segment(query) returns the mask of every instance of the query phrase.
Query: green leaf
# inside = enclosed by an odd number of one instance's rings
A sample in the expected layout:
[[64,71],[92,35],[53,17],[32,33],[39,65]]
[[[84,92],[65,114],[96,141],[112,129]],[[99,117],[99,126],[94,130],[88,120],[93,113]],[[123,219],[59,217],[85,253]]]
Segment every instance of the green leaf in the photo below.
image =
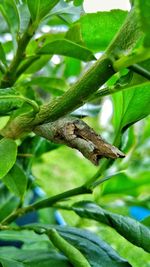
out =
[[1,130],[5,127],[8,122],[10,118],[10,116],[4,116],[0,117],[0,130]]
[[17,147],[16,142],[10,139],[4,138],[0,140],[0,172],[0,178],[4,177],[9,171],[13,166],[16,160],[17,152]]
[[95,117],[99,114],[101,107],[101,105],[96,105],[88,103],[86,104],[85,104],[81,107],[77,109],[73,112],[71,114],[75,116],[81,117],[81,118],[85,116],[91,117]]
[[74,0],[74,4],[75,6],[79,6],[82,5],[84,0]]
[[103,209],[99,206],[94,203],[95,202],[90,202],[82,201],[84,202],[75,203],[73,207],[73,210],[80,216],[86,218],[95,220],[105,224],[113,228],[120,234],[130,242],[139,247],[143,248],[145,251],[150,252],[150,245],[149,247],[150,239],[150,229],[143,225],[137,221],[131,218],[127,217],[107,211]]
[[64,79],[56,78],[43,77],[41,76],[42,77],[38,77],[32,78],[32,80],[28,83],[31,85],[37,85],[39,89],[39,87],[40,87],[48,92],[54,94],[54,96],[56,92],[56,95],[61,95],[65,92],[64,91],[68,89],[69,87],[67,83]]
[[[12,241],[14,240],[19,241],[25,244],[26,245],[32,244],[35,243],[47,242],[49,243],[47,236],[43,235],[42,236],[35,233],[35,232],[27,230],[18,231],[12,230],[8,229],[10,230],[6,230],[0,231],[0,240],[5,240]],[[41,248],[40,245],[39,248]],[[30,240],[29,238],[30,235]],[[32,243],[31,242],[32,239]]]
[[0,59],[5,66],[7,66],[7,62],[5,54],[5,52],[1,43],[0,44]]
[[14,38],[13,42],[16,46],[15,40],[16,42],[16,35],[19,31],[20,25],[20,20],[18,11],[17,6],[15,0],[0,0],[0,10],[7,23],[12,34]]
[[6,41],[6,42],[2,44],[3,46],[3,50],[4,48],[5,55],[9,53],[13,50],[13,46],[12,41]]
[[[112,194],[116,194],[120,195],[124,194],[125,195],[137,195],[138,190],[141,186],[145,186],[150,184],[149,174],[148,176],[147,172],[142,172],[136,173],[136,175],[133,174],[132,177],[131,177],[124,172],[120,172],[111,176],[111,179],[107,181],[108,182],[103,185],[102,195]],[[141,178],[142,176],[142,180]]]
[[[19,203],[18,198],[14,197],[16,196],[10,196],[10,195],[7,197],[5,196],[3,203],[0,204],[0,222],[4,219],[16,209]],[[2,199],[0,199],[0,200],[2,203]],[[6,196],[6,191],[5,194]]]
[[84,42],[81,30],[81,26],[79,22],[76,23],[72,25],[74,26],[71,26],[69,30],[66,34],[65,38],[71,41],[80,45],[85,46],[85,42]]
[[29,250],[25,249],[25,250],[18,249],[14,247],[1,247],[0,263],[5,264],[2,266],[11,267],[16,267],[14,266],[21,267],[37,267],[35,266],[42,267],[47,267],[51,266],[60,267],[71,267],[66,257],[59,253],[53,250],[35,249]]
[[12,260],[4,258],[0,256],[0,262],[2,265],[2,267],[24,267],[25,265],[20,262],[16,261],[17,260]]
[[28,7],[26,3],[26,1],[22,1],[21,5],[20,2],[18,6],[17,4],[20,20],[20,27],[19,32],[21,33],[25,32],[26,28],[27,29],[30,19],[31,15],[30,17],[30,13]]
[[[51,58],[50,55],[43,55],[38,59],[34,61],[36,62],[34,62],[26,69],[25,73],[29,74],[34,73],[38,71],[46,65],[50,59]],[[26,60],[25,61],[24,60],[25,66],[27,61]]]
[[19,99],[17,96],[19,95],[17,91],[11,88],[6,88],[8,89],[0,89],[0,115],[5,115],[10,114],[8,113],[18,108],[22,105],[23,101],[24,100]]
[[58,228],[57,229],[64,239],[65,239],[80,250],[85,256],[91,265],[91,266],[96,267],[100,266],[104,267],[107,263],[107,266],[114,267],[117,265],[118,267],[121,266],[130,266],[130,264],[124,259],[119,256],[109,245],[92,233],[84,230],[80,230],[76,228],[68,229],[62,229],[62,227]]
[[134,146],[136,142],[136,135],[134,129],[134,127],[130,127],[124,134],[124,139],[125,141],[123,145],[122,144],[122,149],[126,155],[130,150],[131,152],[131,150]]
[[[81,184],[85,182],[85,177],[92,177],[93,173],[96,172],[96,168],[93,164],[89,164],[87,160],[81,159],[80,155],[78,156],[74,150],[70,149],[66,149],[66,147],[64,146],[60,146],[59,148],[49,152],[49,153],[43,155],[41,161],[34,161],[32,168],[33,175],[36,177],[39,177],[38,183],[42,188],[48,195],[52,195],[53,193],[57,194],[62,192],[66,190],[66,184],[71,184],[72,188],[76,186],[79,182],[79,180]],[[51,169],[51,177],[53,177],[53,179],[49,179],[49,172]],[[61,188],[57,185],[61,183]],[[62,156],[60,158],[60,155],[64,155]],[[55,171],[57,168],[57,172]],[[78,168],[75,167],[78,166]]]
[[29,97],[27,98],[22,95],[19,94],[16,90],[9,88],[7,89],[1,89],[0,92],[0,102],[1,106],[0,111],[0,115],[5,116],[7,115],[12,111],[16,109],[20,109],[24,102],[31,106],[36,113],[39,109],[39,108],[36,102],[30,99]]
[[51,9],[60,1],[58,0],[50,0],[52,1],[48,0],[43,1],[41,0],[27,0],[27,5],[28,3],[29,10],[31,14],[32,20],[35,21],[35,20],[39,21],[48,14]]
[[[56,8],[55,7],[49,16],[52,22],[52,26],[55,22],[55,25],[69,25],[78,19],[83,11],[82,7],[80,6],[77,7],[72,5],[68,5],[67,1],[59,1],[59,2]],[[54,15],[52,18],[51,15]],[[47,17],[48,19],[48,14]],[[59,17],[56,17],[57,16]]]
[[142,220],[141,223],[148,227],[150,227],[150,216],[148,216]]
[[21,153],[28,154],[32,154],[36,157],[40,157],[42,154],[55,149],[60,146],[58,144],[52,143],[44,138],[37,136],[33,136],[35,137],[28,136],[22,143],[18,148],[18,152]]
[[76,59],[70,58],[67,57],[65,60],[65,65],[64,76],[67,78],[71,76],[79,76],[81,71],[81,61]]
[[113,118],[116,131],[120,129],[120,130],[124,131],[125,130],[131,125],[140,120],[144,118],[150,114],[150,104],[149,106],[150,100],[150,92],[149,88],[150,86],[150,82],[149,82],[127,88],[126,90],[117,93],[113,95],[114,107],[114,116]]
[[[113,10],[109,12],[100,12],[89,14],[83,15],[69,30],[66,36],[67,38],[72,40],[73,41],[77,42],[77,33],[79,42],[82,40],[86,45],[89,49],[91,49],[96,52],[105,50],[105,49],[108,45],[122,24],[127,14],[127,12],[119,10]],[[78,27],[78,32],[77,30]]]
[[138,64],[140,65],[140,66],[145,69],[149,72],[150,72],[150,59],[148,59]]
[[119,173],[117,174],[112,176],[110,180],[105,183],[103,187],[102,195],[111,194],[122,194],[122,193],[126,194],[133,193],[134,195],[136,184],[133,180],[124,173]]
[[44,46],[40,49],[39,48],[38,54],[48,54],[52,55],[55,54],[67,56],[75,58],[82,60],[86,62],[87,61],[95,60],[95,58],[92,52],[88,49],[84,47],[65,39],[63,40],[59,40],[52,42],[49,43]]
[[8,187],[8,189],[14,193],[14,194],[22,199],[26,190],[27,184],[27,178],[24,172],[19,165],[15,164],[12,168],[3,179],[4,184]]
[[139,15],[141,23],[141,26],[144,33],[145,33],[144,44],[145,47],[149,47],[150,45],[150,21],[149,17],[150,11],[150,2],[149,0],[145,0],[143,4],[143,0],[136,0],[135,2],[137,10],[137,12]]
[[72,245],[63,238],[62,237],[56,230],[57,229],[53,229],[55,228],[48,230],[46,233],[50,240],[56,248],[60,250],[69,260],[71,264],[75,267],[91,267],[91,266],[84,255],[74,246]]
[[86,258],[91,265],[93,267],[99,267],[97,266],[106,267],[106,266],[113,267],[127,267],[131,266],[127,261],[119,256],[114,249],[113,249],[106,243],[94,234],[88,231],[81,229],[70,227],[54,226],[53,228],[51,225],[39,224],[28,225],[29,228],[37,230],[42,229],[40,228],[47,230],[54,228],[58,231],[61,236],[71,244],[77,248]]

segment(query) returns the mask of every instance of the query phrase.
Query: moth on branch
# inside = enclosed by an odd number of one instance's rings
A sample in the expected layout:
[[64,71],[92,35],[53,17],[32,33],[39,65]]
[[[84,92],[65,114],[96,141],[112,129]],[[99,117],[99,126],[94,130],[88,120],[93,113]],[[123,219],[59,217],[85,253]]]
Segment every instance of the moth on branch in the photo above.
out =
[[72,148],[74,148],[78,150],[88,159],[95,165],[98,165],[99,160],[103,157],[108,158],[116,159],[117,158],[122,158],[126,156],[117,148],[116,147],[109,144],[103,140],[101,136],[94,132],[95,131],[86,124],[86,123],[81,120],[77,118],[71,117],[65,117],[53,122],[45,124],[41,125],[40,125],[34,128],[34,132],[38,135],[43,137],[53,142],[58,143],[64,144]]

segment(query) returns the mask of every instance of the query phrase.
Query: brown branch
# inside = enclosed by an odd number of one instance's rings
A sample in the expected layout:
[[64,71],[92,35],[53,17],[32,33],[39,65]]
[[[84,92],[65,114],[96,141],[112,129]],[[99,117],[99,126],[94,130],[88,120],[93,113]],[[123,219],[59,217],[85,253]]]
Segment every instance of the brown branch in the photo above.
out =
[[58,120],[54,122],[41,125],[36,127],[34,130],[35,133],[53,142],[57,143],[61,143],[66,145],[72,148],[75,148],[81,152],[86,158],[90,160],[93,164],[98,165],[99,160],[103,157],[107,158],[111,158],[113,159],[121,157],[121,158],[125,156],[119,149],[109,144],[102,139],[100,135],[96,134],[93,129],[89,127],[86,123],[81,120],[77,118],[71,117],[65,117],[63,118]]

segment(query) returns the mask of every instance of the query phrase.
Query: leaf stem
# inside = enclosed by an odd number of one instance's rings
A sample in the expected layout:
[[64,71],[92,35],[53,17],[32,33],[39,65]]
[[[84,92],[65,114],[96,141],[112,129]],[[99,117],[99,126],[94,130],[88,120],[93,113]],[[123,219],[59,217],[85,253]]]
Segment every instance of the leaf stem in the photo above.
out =
[[126,56],[123,56],[119,59],[114,62],[113,66],[116,71],[117,71],[123,68],[130,67],[130,66],[135,64],[141,62],[150,58],[150,53],[149,49],[142,47],[132,53]]
[[84,185],[79,187],[78,187],[64,192],[54,196],[48,198],[37,202],[31,205],[21,208],[18,209],[12,213],[1,222],[1,225],[6,225],[16,220],[16,218],[17,218],[29,212],[30,212],[44,208],[49,207],[50,207],[55,203],[61,200],[63,200],[70,197],[79,195],[84,194],[91,194],[92,192],[92,190],[88,188],[87,189]]
[[30,21],[26,31],[23,34],[18,41],[18,48],[16,53],[10,65],[2,79],[1,84],[1,88],[11,87],[15,82],[17,78],[16,73],[18,68],[22,61],[25,57],[25,51],[28,44],[34,33],[34,28],[31,22],[32,21]]
[[[103,159],[103,161],[101,161],[101,164],[98,170],[91,179],[90,179],[85,183],[85,187],[89,188],[90,189],[94,188],[96,186],[96,182],[98,178],[100,178],[104,172],[108,167],[110,165],[115,161],[112,159]],[[100,184],[100,181],[99,182]]]
[[138,74],[139,74],[149,80],[150,80],[150,72],[139,65],[137,64],[133,64],[135,65],[132,65],[128,68],[131,70]]
[[14,95],[8,96],[10,95],[2,95],[4,96],[0,96],[0,99],[3,99],[1,100],[6,99],[10,99],[10,100],[14,98],[15,99],[19,99],[27,103],[32,106],[32,107],[36,114],[39,110],[39,107],[37,103],[34,101],[28,98],[22,96],[16,95],[12,96]]
[[120,86],[116,86],[112,87],[106,87],[102,89],[101,89],[92,95],[88,100],[92,101],[97,99],[100,98],[104,97],[108,95],[111,95],[115,93],[123,90],[126,89],[132,88],[133,87],[122,86],[118,87]]
[[17,80],[19,78],[21,74],[25,72],[29,67],[30,66],[37,60],[41,57],[38,55],[36,55],[32,57],[27,59],[26,62],[23,63],[20,67],[16,73]]

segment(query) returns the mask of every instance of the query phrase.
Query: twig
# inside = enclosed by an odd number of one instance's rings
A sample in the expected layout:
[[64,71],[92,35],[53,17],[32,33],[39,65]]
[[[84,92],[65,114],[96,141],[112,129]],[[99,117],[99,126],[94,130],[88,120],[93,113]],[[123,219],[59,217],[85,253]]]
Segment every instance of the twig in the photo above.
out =
[[150,58],[150,53],[149,49],[144,47],[140,47],[140,48],[135,50],[134,53],[133,53],[126,55],[123,56],[119,59],[115,61],[114,62],[113,66],[116,71],[117,71],[124,68],[129,67],[130,67],[136,64],[144,61]]
[[149,80],[150,80],[150,72],[139,65],[137,64],[135,64],[129,67],[129,69],[133,71],[138,74],[139,74]]
[[6,218],[1,222],[1,225],[6,225],[16,220],[16,218],[20,217],[29,212],[30,212],[44,208],[49,207],[50,207],[55,203],[66,198],[83,194],[91,194],[92,192],[92,190],[88,188],[87,189],[84,185],[67,191],[57,195],[40,201],[26,207],[20,208],[15,211],[12,213]]
[[56,100],[42,106],[39,113],[37,115],[34,122],[35,125],[42,124],[48,122],[53,121],[71,112],[80,106],[82,106],[90,96],[100,88],[111,76],[115,73],[113,69],[111,60],[108,57],[104,56],[96,62],[81,78],[78,82],[73,85],[69,90]]
[[20,38],[18,42],[18,48],[16,54],[13,59],[1,82],[1,88],[4,88],[9,87],[13,85],[17,78],[16,73],[18,69],[18,68],[22,61],[25,57],[25,51],[28,44],[34,33],[33,25],[32,25],[31,21],[30,21],[26,31],[24,33]]
[[16,78],[18,79],[22,73],[24,73],[34,62],[40,58],[40,56],[38,55],[36,55],[34,56],[25,60],[27,61],[25,62],[19,67],[17,72],[16,73]]

